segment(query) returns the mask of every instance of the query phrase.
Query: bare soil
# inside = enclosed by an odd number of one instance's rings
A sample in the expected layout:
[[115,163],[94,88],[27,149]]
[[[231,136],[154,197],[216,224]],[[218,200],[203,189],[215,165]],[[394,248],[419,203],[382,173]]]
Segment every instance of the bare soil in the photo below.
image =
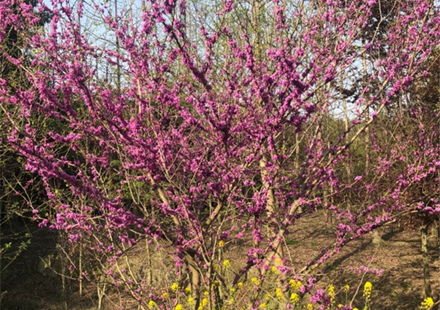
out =
[[[353,288],[369,281],[373,284],[372,301],[371,308],[380,310],[391,309],[418,309],[424,297],[423,267],[422,262],[420,234],[416,228],[404,228],[396,223],[378,229],[378,235],[371,234],[348,244],[337,254],[329,260],[328,264],[322,268],[326,273],[322,280],[325,284],[333,283],[336,288],[341,288],[347,283]],[[331,244],[334,238],[331,229],[331,225],[326,224],[321,215],[315,214],[308,220],[304,219],[297,227],[292,236],[299,236],[294,240],[298,240],[297,250],[293,251],[294,255],[294,262],[301,266],[310,259],[310,254],[315,255],[319,254],[323,244]],[[434,301],[440,298],[440,246],[437,227],[433,227],[428,238],[430,259],[430,276]],[[382,276],[376,276],[372,273],[354,273],[348,266],[355,267],[366,266],[371,269],[383,270]],[[355,304],[359,309],[363,305]],[[362,294],[362,287],[359,288],[361,292],[359,298]],[[309,222],[315,223],[309,226]],[[380,240],[376,240],[379,235]]]
[[[380,240],[373,240],[373,236],[369,235],[348,244],[326,264],[320,267],[325,275],[319,281],[318,286],[323,287],[331,283],[335,285],[336,291],[349,283],[353,293],[359,285],[361,293],[363,282],[370,281],[373,285],[371,309],[385,310],[390,309],[417,309],[424,297],[423,270],[419,231],[415,229],[404,229],[395,223],[379,229]],[[94,289],[86,289],[81,297],[78,293],[78,285],[72,281],[64,281],[64,295],[62,290],[63,284],[59,276],[42,273],[38,266],[42,264],[40,259],[56,253],[56,235],[52,232],[31,227],[32,230],[36,230],[31,245],[1,274],[1,291],[3,295],[1,302],[1,310],[35,310],[39,309],[52,310],[65,309],[78,310],[97,309],[97,295]],[[293,266],[299,269],[321,252],[321,249],[331,244],[334,240],[334,234],[323,214],[315,213],[299,221],[286,239],[286,244],[289,250],[287,254]],[[434,300],[438,299],[440,294],[440,250],[437,231],[435,226],[428,239],[430,255],[430,275]],[[248,244],[243,243],[229,246],[224,256],[232,262],[240,262],[245,259]],[[379,277],[370,273],[355,273],[349,266],[356,268],[362,266],[384,270]],[[102,309],[115,309],[107,301]],[[355,303],[359,309],[363,306]],[[2,242],[9,241],[5,238]],[[359,293],[358,298],[363,294]]]

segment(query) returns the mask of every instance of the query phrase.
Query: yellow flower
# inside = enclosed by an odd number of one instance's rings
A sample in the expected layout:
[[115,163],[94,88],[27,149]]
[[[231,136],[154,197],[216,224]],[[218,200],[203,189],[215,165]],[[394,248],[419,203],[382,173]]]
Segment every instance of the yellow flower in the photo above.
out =
[[207,292],[206,290],[204,293],[204,296],[208,296],[209,294],[208,290]]
[[236,292],[236,289],[234,288],[230,288],[230,293],[232,294]]
[[266,309],[267,305],[266,303],[261,303],[259,307],[259,308],[264,309]]
[[221,240],[221,242],[220,240],[218,244],[219,248],[223,248],[225,244],[224,241]]
[[275,294],[278,299],[283,299],[284,297],[284,295],[281,289],[280,288],[276,288],[276,290]]
[[257,281],[259,280],[255,277],[253,277],[252,279],[251,277],[251,282],[255,285],[257,286],[260,285],[260,281]]
[[328,293],[330,296],[334,296],[335,295],[334,286],[333,284],[330,284],[328,288]]
[[309,303],[307,305],[307,310],[313,310],[313,304]]
[[156,306],[156,303],[154,301],[150,300],[148,304],[148,308],[151,309]]
[[175,291],[179,290],[179,286],[178,283],[174,283],[171,285],[171,289],[174,291]]
[[371,297],[372,286],[371,282],[369,282],[367,281],[364,286],[363,296],[364,296],[366,300],[369,300]]
[[243,287],[243,283],[241,282],[240,282],[237,284],[238,288],[242,288]]
[[183,306],[181,304],[177,304],[179,305],[176,305],[175,310],[183,310]]
[[204,307],[208,305],[209,301],[207,298],[203,298],[201,302],[201,306]]
[[223,267],[228,268],[231,266],[230,261],[228,260],[224,260],[223,263]]
[[194,303],[194,298],[193,297],[189,297],[187,301],[189,305],[195,304]]
[[288,282],[290,283],[290,287],[292,287],[294,291],[299,291],[302,285],[301,281],[296,281],[292,279]]
[[272,266],[271,269],[272,273],[277,274],[278,272],[278,270],[276,266]]
[[292,293],[290,297],[291,304],[292,303],[294,304],[298,303],[300,299],[298,294],[296,293]]
[[420,309],[422,310],[426,310],[431,308],[434,304],[434,302],[432,298],[430,297],[426,298],[421,304],[421,305]]
[[335,301],[335,294],[334,285],[332,284],[330,284],[328,290],[328,294],[330,297],[331,305],[333,305]]
[[162,295],[162,299],[167,299],[169,296],[170,295],[166,292],[165,291]]
[[190,294],[191,292],[191,287],[186,287],[185,290],[185,294]]
[[348,284],[344,286],[344,290],[347,294],[349,292],[350,288],[350,287]]

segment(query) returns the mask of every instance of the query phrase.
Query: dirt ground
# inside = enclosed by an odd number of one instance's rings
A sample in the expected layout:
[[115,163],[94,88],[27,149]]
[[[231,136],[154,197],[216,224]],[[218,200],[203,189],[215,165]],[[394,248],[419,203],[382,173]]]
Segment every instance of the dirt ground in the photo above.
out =
[[[372,242],[372,236],[368,235],[345,246],[340,252],[330,259],[328,264],[321,267],[325,274],[317,285],[322,287],[331,283],[335,285],[336,290],[348,284],[354,289],[366,281],[370,281],[373,285],[371,309],[383,310],[394,309],[417,309],[423,299],[423,271],[419,232],[414,229],[404,229],[395,224],[379,229],[379,234],[382,238],[379,243]],[[64,309],[79,310],[97,309],[97,296],[95,291],[86,290],[81,297],[78,293],[78,286],[69,282],[66,286],[67,296],[62,294],[61,288],[63,284],[59,276],[41,271],[41,259],[56,252],[56,239],[53,232],[37,229],[31,244],[1,275],[1,291],[3,295],[1,302],[1,310],[35,310],[39,309],[52,310]],[[299,221],[286,240],[289,259],[298,269],[319,254],[321,249],[334,241],[334,235],[330,225],[326,224],[324,214],[316,213]],[[430,255],[430,277],[434,296],[440,296],[440,263],[437,230],[433,229],[428,239]],[[233,262],[245,259],[246,243],[229,246],[224,256]],[[380,277],[372,274],[358,274],[346,267],[358,267],[362,265],[384,270]],[[104,309],[114,309],[108,303],[104,303]],[[358,308],[363,306],[355,304]]]
[[[422,256],[421,251],[420,235],[419,230],[400,227],[397,222],[377,230],[381,242],[373,242],[374,236],[370,234],[359,240],[354,241],[345,246],[339,253],[329,260],[329,264],[323,268],[328,272],[322,280],[325,284],[331,283],[340,288],[347,284],[353,287],[358,285],[363,275],[363,281],[370,281],[373,285],[371,309],[383,310],[388,309],[418,309],[423,298],[424,294]],[[321,215],[314,215],[312,221],[317,224],[310,226],[303,222],[291,236],[303,236],[296,239],[299,243],[293,261],[300,266],[309,259],[311,253],[315,255],[319,254],[322,244],[330,244],[332,240],[330,226],[323,223]],[[430,276],[433,295],[440,298],[440,251],[437,228],[433,227],[428,240],[429,244],[430,264]],[[382,276],[376,276],[370,273],[364,274],[357,274],[346,267],[359,267],[363,265],[375,269],[383,270]],[[359,308],[362,306],[354,304]]]

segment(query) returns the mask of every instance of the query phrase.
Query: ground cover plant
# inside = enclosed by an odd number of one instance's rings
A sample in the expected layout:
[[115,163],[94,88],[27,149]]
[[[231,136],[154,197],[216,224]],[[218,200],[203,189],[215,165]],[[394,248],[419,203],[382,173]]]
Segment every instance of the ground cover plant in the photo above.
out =
[[[430,309],[437,300],[430,280],[430,256],[427,245],[428,230],[440,217],[440,156],[438,82],[440,23],[438,4],[432,1],[230,1],[220,2],[176,1],[147,1],[140,3],[51,1],[29,3],[18,0],[0,0],[1,61],[8,65],[2,70],[0,96],[3,148],[24,158],[23,168],[35,176],[25,182],[9,182],[7,187],[26,201],[19,213],[26,213],[43,228],[59,231],[63,275],[78,281],[80,293],[84,284],[96,286],[100,309],[106,292],[117,292],[119,297],[107,301],[115,307],[137,307],[141,309],[225,309],[237,307],[279,309],[290,308],[353,309],[355,296],[363,297],[363,307],[369,309],[371,282],[363,280],[356,284],[357,290],[332,285],[318,286],[332,258],[352,242],[389,223],[408,217],[420,227],[424,274],[424,308]],[[317,212],[326,212],[335,239],[301,266],[294,265],[288,245],[297,222]],[[245,242],[245,260],[232,261],[224,256],[225,247]],[[133,252],[140,249],[147,253],[143,270],[133,270],[139,265]],[[39,183],[40,203],[24,194]],[[91,10],[100,30],[85,27]],[[153,260],[166,261],[172,257],[172,264],[164,263],[156,269]],[[336,292],[347,297],[336,304]],[[381,273],[365,266],[364,272]],[[23,82],[16,84],[17,73]]]

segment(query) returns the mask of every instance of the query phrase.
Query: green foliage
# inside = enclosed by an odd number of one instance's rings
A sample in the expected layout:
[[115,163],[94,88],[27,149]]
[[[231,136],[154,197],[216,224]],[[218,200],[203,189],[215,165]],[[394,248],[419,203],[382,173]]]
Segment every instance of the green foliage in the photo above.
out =
[[4,272],[17,258],[21,254],[26,251],[31,243],[32,239],[32,235],[29,231],[23,232],[14,232],[8,236],[5,236],[4,232],[2,230],[1,236],[3,240],[7,237],[7,240],[14,240],[5,243],[1,245],[0,249],[1,265],[0,263],[1,268],[1,272]]

